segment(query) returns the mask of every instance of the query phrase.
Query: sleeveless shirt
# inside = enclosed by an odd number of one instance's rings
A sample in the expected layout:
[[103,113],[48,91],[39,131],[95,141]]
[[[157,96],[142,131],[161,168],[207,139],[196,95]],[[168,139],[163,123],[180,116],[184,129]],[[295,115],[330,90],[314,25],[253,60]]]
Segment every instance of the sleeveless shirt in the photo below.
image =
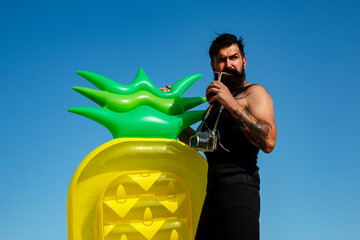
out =
[[[218,137],[217,149],[213,152],[205,152],[209,167],[208,172],[208,190],[218,187],[239,183],[243,184],[245,183],[259,187],[260,180],[258,174],[257,157],[259,150],[259,148],[252,144],[243,133],[234,118],[228,110],[224,108],[220,115],[217,127]],[[213,106],[201,129],[203,132],[206,128],[213,130],[217,118],[220,110],[220,104]],[[254,85],[249,85],[238,90],[234,95],[235,96]]]

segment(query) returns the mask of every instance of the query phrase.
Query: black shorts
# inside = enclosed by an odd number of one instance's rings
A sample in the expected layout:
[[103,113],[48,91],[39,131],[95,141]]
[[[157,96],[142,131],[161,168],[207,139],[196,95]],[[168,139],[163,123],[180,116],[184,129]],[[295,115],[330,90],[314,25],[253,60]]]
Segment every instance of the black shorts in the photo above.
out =
[[208,192],[206,196],[201,215],[195,239],[198,240],[239,240],[243,239],[248,240],[259,240],[259,226],[260,204],[259,188],[251,185],[243,184],[234,184],[220,189],[214,189]]

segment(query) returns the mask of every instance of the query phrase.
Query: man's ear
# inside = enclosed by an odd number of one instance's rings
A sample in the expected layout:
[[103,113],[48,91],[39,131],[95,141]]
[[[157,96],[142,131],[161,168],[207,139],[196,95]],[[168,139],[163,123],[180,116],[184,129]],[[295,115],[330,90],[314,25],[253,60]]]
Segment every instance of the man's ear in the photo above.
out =
[[246,67],[246,61],[247,63],[246,58],[245,56],[243,59],[243,69],[247,68]]
[[213,71],[216,71],[214,69],[214,65],[212,60],[211,62],[211,66]]

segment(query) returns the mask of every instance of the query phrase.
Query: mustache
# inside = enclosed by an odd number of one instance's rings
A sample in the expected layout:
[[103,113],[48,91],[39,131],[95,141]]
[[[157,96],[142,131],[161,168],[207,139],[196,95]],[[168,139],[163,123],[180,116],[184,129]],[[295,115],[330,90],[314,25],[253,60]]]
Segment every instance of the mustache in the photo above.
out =
[[[225,68],[223,71],[227,73],[232,75],[233,76],[238,77],[242,76],[242,73],[241,73],[234,69],[231,69]],[[223,76],[226,77],[226,75]]]
[[245,80],[245,71],[243,68],[242,72],[240,72],[234,69],[229,69],[227,68],[223,70],[223,72],[227,72],[228,74],[223,75],[221,81],[223,83],[227,86],[230,91],[234,93],[235,92],[239,90],[243,85]]
[[[233,78],[241,78],[243,74],[244,73],[238,72],[238,71],[234,69],[229,69],[227,68],[222,71],[220,71],[225,74],[222,74],[221,79],[224,80],[222,79]],[[220,72],[217,72],[214,71],[214,80],[218,80],[219,76],[219,74]]]

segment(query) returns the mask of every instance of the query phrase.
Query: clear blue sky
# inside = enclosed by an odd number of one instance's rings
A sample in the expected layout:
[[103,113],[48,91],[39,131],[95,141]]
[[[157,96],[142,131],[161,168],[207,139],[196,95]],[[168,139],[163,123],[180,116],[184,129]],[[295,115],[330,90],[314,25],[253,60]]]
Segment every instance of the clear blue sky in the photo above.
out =
[[261,188],[261,240],[295,240],[312,239],[321,240],[358,239],[360,223],[360,165],[359,148],[360,124],[359,98],[360,12],[359,1],[241,1],[15,1],[0,2],[0,78],[1,82],[0,155],[0,213],[0,238],[8,240],[19,239],[62,240],[67,238],[66,202],[68,186],[77,167],[84,157],[98,146],[112,139],[111,134],[101,125],[66,111],[70,107],[95,105],[70,88],[76,86],[94,87],[74,72],[79,69],[98,73],[127,85],[133,80],[139,67],[143,67],[150,79],[159,87],[193,73],[203,73],[203,77],[188,90],[185,96],[203,96],[205,88],[212,77],[207,51],[210,43],[218,33],[228,32],[245,37],[247,61],[247,78],[249,82],[261,84],[267,88],[274,100],[278,137],[276,149],[270,155],[260,154]]

